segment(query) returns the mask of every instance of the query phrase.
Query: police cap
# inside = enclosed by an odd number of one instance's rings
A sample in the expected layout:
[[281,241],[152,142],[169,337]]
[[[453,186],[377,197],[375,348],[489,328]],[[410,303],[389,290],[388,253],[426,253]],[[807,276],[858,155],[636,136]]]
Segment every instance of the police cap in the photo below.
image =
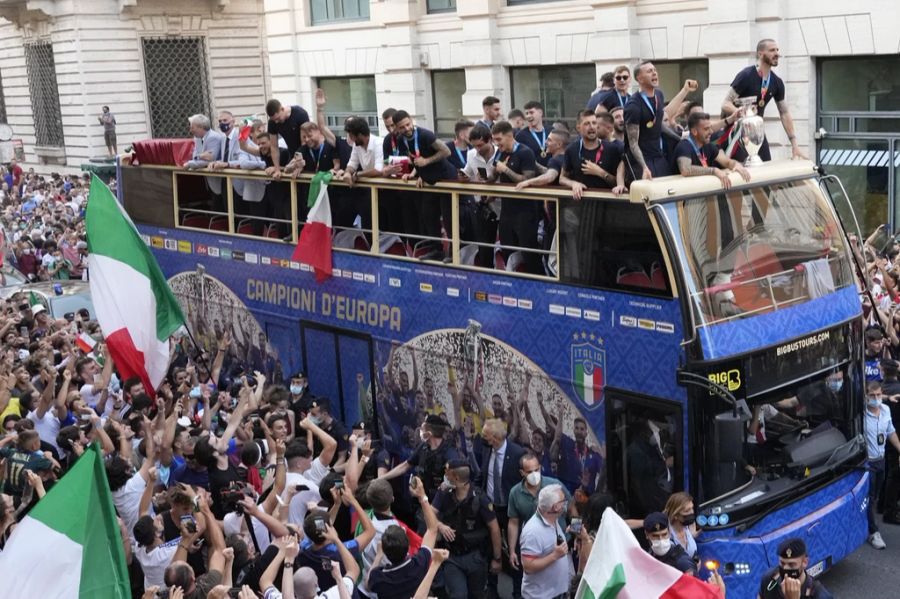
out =
[[667,515],[661,512],[652,512],[644,520],[644,531],[652,533],[668,530],[669,526],[669,521]]
[[807,548],[805,542],[800,538],[795,537],[784,540],[778,547],[777,551],[780,558],[790,559],[795,558],[802,557],[807,555]]
[[303,379],[307,378],[306,374],[302,371],[298,371],[291,376],[291,379]]
[[322,408],[330,413],[330,401],[326,397],[321,397],[313,400],[310,404],[310,408]]
[[359,422],[356,422],[352,425],[351,430],[358,430],[367,431],[370,427],[367,426],[365,422],[361,421],[357,421]]

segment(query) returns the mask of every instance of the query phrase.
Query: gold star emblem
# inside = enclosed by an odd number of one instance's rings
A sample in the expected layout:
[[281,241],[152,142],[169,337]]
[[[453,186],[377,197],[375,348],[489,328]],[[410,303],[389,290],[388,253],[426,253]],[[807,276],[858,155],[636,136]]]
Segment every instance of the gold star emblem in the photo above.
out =
[[594,341],[596,337],[594,334],[595,333],[590,333],[589,337],[590,339],[590,340]]
[[582,339],[586,339],[587,337],[587,333],[582,331],[581,336]]
[[787,548],[785,552],[786,556],[788,559],[792,558],[792,554],[793,552],[791,548]]
[[573,335],[573,340],[577,341],[578,339],[578,335],[579,334],[575,333]]

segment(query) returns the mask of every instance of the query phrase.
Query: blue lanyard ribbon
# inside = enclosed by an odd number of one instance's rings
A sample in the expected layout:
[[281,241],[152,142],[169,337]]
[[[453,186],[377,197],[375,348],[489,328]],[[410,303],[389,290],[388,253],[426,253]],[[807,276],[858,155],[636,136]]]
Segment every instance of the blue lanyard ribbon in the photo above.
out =
[[694,152],[697,156],[703,166],[708,166],[708,158],[701,153],[701,148],[699,147],[691,136],[688,136],[688,140]]
[[[418,128],[414,128],[413,143],[413,157],[419,157],[418,136]],[[405,145],[407,149],[407,153],[409,154],[409,143],[404,135],[403,140]]]
[[[323,152],[324,146],[324,142],[319,145],[317,154],[315,156],[316,169],[317,171],[320,165],[320,160]],[[310,152],[312,155],[312,151],[310,148]]]
[[[656,117],[656,111],[654,107],[649,100],[647,95],[643,92],[641,92],[641,96],[643,100],[651,112],[654,121]],[[658,100],[654,93],[654,104],[658,104]]]
[[540,151],[543,152],[545,151],[545,146],[547,134],[546,129],[541,130],[541,135],[540,139],[533,129],[529,128],[529,131],[531,135],[538,144]]
[[460,161],[463,166],[464,167],[467,161],[466,160],[465,156],[461,150],[454,144],[454,149]]

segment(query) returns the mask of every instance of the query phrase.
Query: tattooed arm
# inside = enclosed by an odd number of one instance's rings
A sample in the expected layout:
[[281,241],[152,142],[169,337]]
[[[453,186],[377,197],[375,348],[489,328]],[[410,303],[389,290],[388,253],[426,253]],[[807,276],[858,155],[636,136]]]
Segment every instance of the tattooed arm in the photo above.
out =
[[680,174],[685,177],[711,175],[718,177],[722,183],[723,187],[728,190],[731,186],[731,182],[727,172],[721,169],[714,167],[708,167],[693,165],[690,157],[680,156],[677,159],[677,164]]
[[652,180],[652,174],[650,170],[647,166],[639,146],[640,125],[636,124],[626,124],[626,131],[631,153],[637,163],[637,165],[642,172],[642,179]]
[[738,98],[738,93],[730,86],[729,89],[723,102],[721,108],[723,113],[727,116],[729,116],[738,110],[738,108],[735,103]]

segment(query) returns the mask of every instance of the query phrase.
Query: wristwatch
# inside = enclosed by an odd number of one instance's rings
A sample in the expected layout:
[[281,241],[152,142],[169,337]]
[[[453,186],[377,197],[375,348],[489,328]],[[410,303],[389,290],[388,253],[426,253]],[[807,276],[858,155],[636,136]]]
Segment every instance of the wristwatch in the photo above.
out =
[[286,568],[293,568],[293,561],[289,560],[285,560],[283,563],[283,567]]

